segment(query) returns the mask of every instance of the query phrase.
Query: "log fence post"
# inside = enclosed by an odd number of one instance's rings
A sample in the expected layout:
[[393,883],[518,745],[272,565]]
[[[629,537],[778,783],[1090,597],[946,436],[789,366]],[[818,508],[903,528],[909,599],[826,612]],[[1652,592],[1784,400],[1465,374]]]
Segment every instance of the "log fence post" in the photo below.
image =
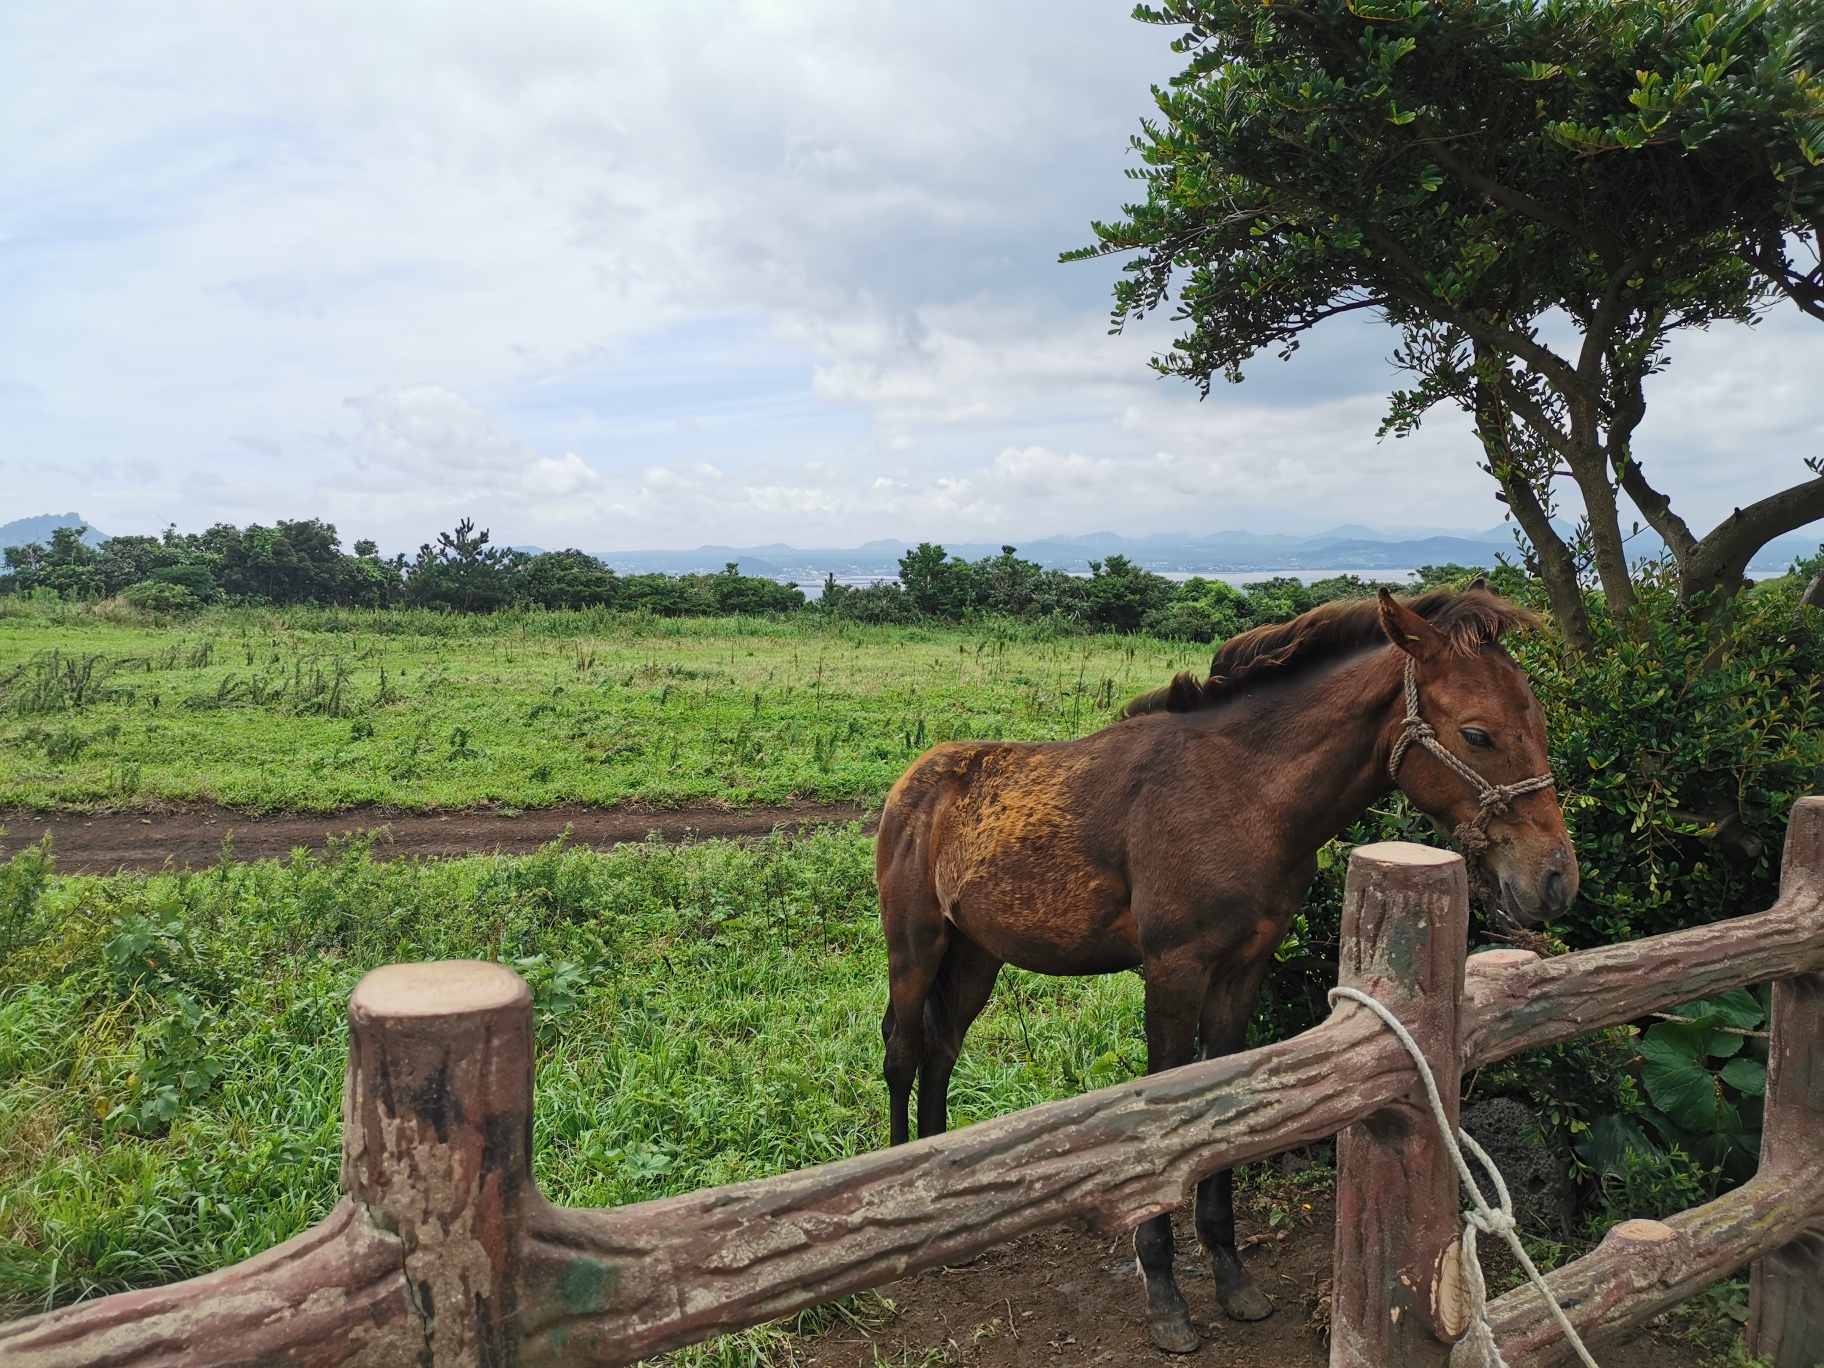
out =
[[[1448,1362],[1451,1344],[1467,1330],[1467,1308],[1456,1259],[1459,1224],[1458,1177],[1416,1076],[1410,1095],[1342,1131],[1337,1138],[1337,1215],[1333,1270],[1331,1362],[1333,1368],[1440,1368]],[[1418,1043],[1435,1076],[1453,1127],[1456,1123],[1460,1069],[1460,1013],[1467,946],[1468,907],[1465,862],[1453,853],[1403,842],[1359,846],[1350,857],[1340,941],[1339,985],[1363,990],[1393,1010]]]
[[531,997],[523,979],[498,963],[458,961],[386,966],[363,977],[349,1000],[350,1054],[344,1092],[342,1186],[373,1224],[401,1241],[406,1295],[420,1343],[410,1360],[429,1368],[511,1365],[518,1361],[521,1234],[528,1207],[541,1201],[530,1175],[533,1069]]
[[[1762,1173],[1800,1174],[1824,1161],[1824,973],[1813,972],[1775,983],[1769,1020],[1769,1059],[1760,1163]],[[1824,1361],[1824,1226],[1815,1227],[1752,1264],[1747,1353],[1778,1368],[1811,1368]],[[1797,802],[1789,825],[1782,866],[1781,896],[1824,884],[1824,798],[1808,797]]]

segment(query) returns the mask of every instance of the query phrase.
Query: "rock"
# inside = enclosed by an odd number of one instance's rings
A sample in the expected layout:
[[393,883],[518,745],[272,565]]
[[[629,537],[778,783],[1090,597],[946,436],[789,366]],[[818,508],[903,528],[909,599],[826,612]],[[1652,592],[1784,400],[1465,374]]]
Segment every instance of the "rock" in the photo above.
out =
[[[1480,1144],[1501,1172],[1511,1193],[1515,1215],[1521,1227],[1536,1233],[1562,1238],[1570,1234],[1576,1194],[1569,1180],[1566,1161],[1554,1147],[1535,1138],[1539,1130],[1536,1115],[1520,1100],[1502,1097],[1480,1102],[1462,1109],[1460,1126]],[[1492,1208],[1496,1203],[1496,1188],[1473,1155],[1466,1150],[1465,1157]]]

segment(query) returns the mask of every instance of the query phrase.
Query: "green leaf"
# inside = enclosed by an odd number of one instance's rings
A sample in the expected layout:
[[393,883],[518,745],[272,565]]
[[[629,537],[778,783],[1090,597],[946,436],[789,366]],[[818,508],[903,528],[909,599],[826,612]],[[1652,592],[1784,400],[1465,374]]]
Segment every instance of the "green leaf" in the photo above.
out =
[[1678,1128],[1697,1134],[1708,1134],[1718,1129],[1719,1100],[1715,1077],[1703,1068],[1692,1065],[1674,1067],[1650,1062],[1642,1069],[1642,1083],[1655,1106]]
[[1709,1042],[1715,1033],[1706,1025],[1662,1022],[1650,1028],[1641,1041],[1641,1054],[1648,1062],[1665,1068],[1698,1067],[1698,1062],[1705,1056]]
[[1714,1014],[1726,1025],[1746,1030],[1758,1028],[1764,1019],[1762,1004],[1747,989],[1737,989],[1710,999],[1696,1001],[1675,1009],[1673,1014],[1695,1018]]
[[1747,1096],[1760,1096],[1764,1094],[1766,1083],[1766,1067],[1752,1058],[1737,1058],[1729,1061],[1720,1071],[1720,1075],[1725,1083]]

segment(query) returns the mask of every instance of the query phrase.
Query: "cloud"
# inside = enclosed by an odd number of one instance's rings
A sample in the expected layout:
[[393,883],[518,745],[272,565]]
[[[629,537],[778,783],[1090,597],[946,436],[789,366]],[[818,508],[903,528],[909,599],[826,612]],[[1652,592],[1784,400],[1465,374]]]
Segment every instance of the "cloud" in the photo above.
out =
[[439,385],[422,384],[378,392],[344,401],[361,419],[358,434],[344,442],[354,468],[369,477],[368,489],[380,493],[428,492],[437,505],[446,506],[468,499],[528,499],[568,497],[601,486],[601,477],[572,451],[557,459],[543,457],[525,444],[500,431],[483,410]]

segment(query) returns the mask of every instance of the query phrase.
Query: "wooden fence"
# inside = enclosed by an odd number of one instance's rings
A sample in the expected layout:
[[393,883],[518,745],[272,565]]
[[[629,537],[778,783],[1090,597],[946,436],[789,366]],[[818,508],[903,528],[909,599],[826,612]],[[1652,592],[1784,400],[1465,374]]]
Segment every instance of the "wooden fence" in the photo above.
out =
[[[1015,1113],[925,1141],[772,1178],[609,1210],[570,1210],[546,1203],[531,1180],[533,1012],[525,984],[498,964],[445,963],[383,967],[364,978],[351,997],[341,1201],[319,1226],[243,1264],[177,1285],[111,1296],[0,1326],[0,1361],[17,1368],[238,1365],[617,1365],[977,1254],[1012,1237],[1071,1218],[1116,1231],[1181,1205],[1200,1176],[1340,1133],[1332,1364],[1444,1364],[1466,1317],[1452,1257],[1460,1197],[1403,1048],[1368,1011],[1349,1004],[1298,1038]],[[1747,1186],[1665,1222],[1630,1221],[1547,1279],[1583,1337],[1600,1345],[1751,1261],[1750,1351],[1786,1368],[1824,1362],[1824,799],[1806,798],[1792,814],[1779,902],[1757,916],[1547,960],[1509,949],[1465,958],[1468,909],[1459,857],[1410,845],[1364,846],[1351,857],[1340,979],[1389,1003],[1418,1039],[1453,1106],[1462,1071],[1740,986],[1776,980],[1761,1169]],[[1490,1303],[1490,1320],[1512,1368],[1566,1362],[1559,1333],[1536,1292],[1524,1287]]]

